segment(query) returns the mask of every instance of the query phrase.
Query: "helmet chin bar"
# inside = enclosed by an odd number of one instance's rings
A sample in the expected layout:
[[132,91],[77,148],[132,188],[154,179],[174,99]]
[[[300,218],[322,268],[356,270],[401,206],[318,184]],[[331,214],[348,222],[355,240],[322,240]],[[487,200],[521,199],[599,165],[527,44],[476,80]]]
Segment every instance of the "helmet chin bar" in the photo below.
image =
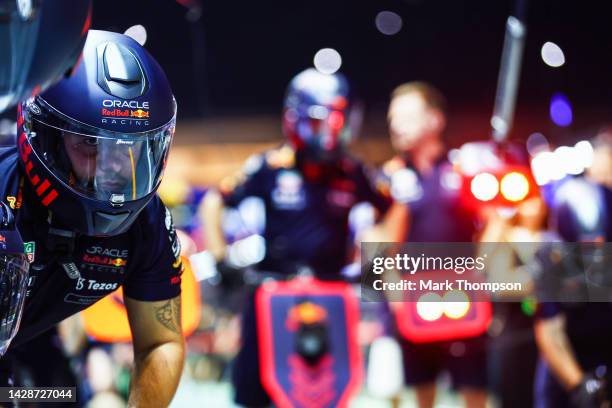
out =
[[103,211],[95,211],[93,214],[93,223],[94,229],[98,234],[103,235],[111,235],[112,231],[116,231],[123,224],[124,224],[131,214],[131,211],[125,211],[117,213],[110,213]]

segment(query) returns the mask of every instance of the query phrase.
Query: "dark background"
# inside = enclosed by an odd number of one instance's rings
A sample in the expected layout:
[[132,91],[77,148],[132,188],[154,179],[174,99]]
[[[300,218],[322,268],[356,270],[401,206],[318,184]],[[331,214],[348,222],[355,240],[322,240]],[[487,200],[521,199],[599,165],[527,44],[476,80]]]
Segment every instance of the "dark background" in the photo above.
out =
[[[429,80],[448,96],[451,123],[461,116],[470,117],[470,132],[486,136],[493,103],[504,32],[505,19],[514,9],[514,0],[380,0],[358,1],[339,0],[285,1],[203,1],[201,18],[193,23],[187,19],[188,8],[176,1],[152,0],[94,0],[92,28],[122,31],[135,24],[143,24],[148,32],[147,47],[166,70],[179,103],[179,119],[212,118],[278,113],[286,84],[294,74],[312,65],[313,56],[320,48],[331,47],[339,51],[343,59],[342,71],[346,74],[365,102],[369,113],[384,111],[390,91],[401,82],[417,79]],[[612,103],[612,27],[609,7],[603,2],[577,2],[546,0],[530,1],[527,12],[528,33],[517,110],[517,130],[514,137],[524,137],[523,133],[537,130],[562,134],[600,125],[608,120]],[[550,96],[557,91],[565,92],[573,103],[575,124],[569,129],[555,129],[548,117]],[[386,36],[377,31],[374,22],[376,14],[383,10],[395,11],[403,18],[403,28],[396,36]],[[544,64],[540,55],[541,45],[552,40],[565,52],[566,64],[559,68],[551,68]]]

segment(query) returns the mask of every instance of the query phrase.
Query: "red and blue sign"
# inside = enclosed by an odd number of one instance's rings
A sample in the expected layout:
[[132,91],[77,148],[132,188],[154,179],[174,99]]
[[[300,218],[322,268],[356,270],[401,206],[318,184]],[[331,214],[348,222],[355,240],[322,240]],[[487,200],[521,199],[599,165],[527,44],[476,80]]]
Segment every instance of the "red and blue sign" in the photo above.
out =
[[[358,342],[359,305],[356,295],[349,284],[341,282],[326,282],[313,279],[298,278],[291,281],[264,283],[258,290],[256,298],[258,331],[260,350],[260,363],[262,383],[276,405],[283,408],[316,408],[347,407],[352,396],[358,391],[363,377],[362,358]],[[324,324],[326,329],[327,351],[314,363],[307,362],[296,350],[298,327],[299,323],[312,324]]]

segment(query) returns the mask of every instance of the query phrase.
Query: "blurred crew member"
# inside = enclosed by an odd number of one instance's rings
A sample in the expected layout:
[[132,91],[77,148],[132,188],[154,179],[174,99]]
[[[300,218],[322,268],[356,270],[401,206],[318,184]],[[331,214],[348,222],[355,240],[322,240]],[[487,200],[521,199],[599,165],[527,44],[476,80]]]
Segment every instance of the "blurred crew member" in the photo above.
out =
[[510,291],[498,292],[499,301],[493,304],[496,324],[489,332],[491,336],[489,347],[489,374],[491,391],[495,393],[500,408],[510,408],[518,406],[533,406],[533,386],[538,353],[533,334],[533,283],[531,267],[535,256],[542,242],[549,242],[554,235],[547,230],[547,208],[542,198],[537,196],[528,199],[517,205],[515,214],[510,217],[501,215],[499,211],[492,208],[487,217],[487,224],[480,236],[487,258],[487,270],[490,280],[496,282],[522,282],[522,291]]
[[540,273],[535,283],[539,302],[536,317],[535,332],[541,358],[536,375],[535,394],[535,406],[539,408],[556,407],[596,408],[604,406],[612,400],[609,381],[604,378],[612,367],[612,307],[611,299],[612,283],[610,272],[611,257],[607,242],[612,235],[612,222],[610,216],[612,205],[612,190],[602,185],[577,178],[568,181],[556,192],[552,210],[551,223],[567,246],[551,245],[538,253]]
[[[31,261],[30,277],[20,329],[10,347],[28,347],[28,341],[122,286],[134,341],[135,369],[131,384],[129,406],[168,406],[175,391],[183,368],[184,348],[180,318],[180,249],[169,213],[155,194],[159,184],[175,128],[176,104],[164,72],[150,54],[137,42],[126,35],[90,30],[84,47],[81,62],[71,77],[64,79],[44,93],[21,104],[18,117],[18,147],[0,149],[0,197],[5,198],[14,209],[17,225],[28,247]],[[3,366],[10,365],[11,348],[0,362]]]
[[[348,155],[346,148],[352,136],[348,125],[350,104],[348,82],[342,74],[327,75],[310,68],[297,75],[289,85],[284,103],[283,130],[288,142],[280,147],[252,157],[246,163],[242,174],[233,187],[221,186],[221,194],[212,191],[206,196],[204,212],[208,247],[220,263],[224,261],[226,244],[221,227],[222,210],[226,206],[235,206],[246,197],[258,197],[264,201],[266,223],[263,234],[266,244],[265,258],[257,265],[257,270],[291,276],[306,268],[312,270],[317,277],[325,279],[340,279],[340,270],[349,260],[349,251],[352,246],[349,238],[348,217],[353,204],[366,201],[372,203],[381,215],[388,210],[390,202],[374,190],[362,164]],[[233,382],[236,393],[235,400],[239,404],[251,407],[262,407],[270,404],[270,399],[262,387],[259,374],[258,345],[253,293],[251,294],[243,315],[242,332],[242,347],[236,359],[233,371]],[[404,210],[398,206],[390,210],[383,224],[392,240],[399,236]]]
[[[472,242],[475,232],[475,216],[462,206],[459,194],[460,178],[446,159],[446,151],[442,135],[446,122],[444,97],[433,86],[422,82],[411,82],[399,86],[393,91],[388,112],[388,120],[392,146],[398,154],[384,165],[379,183],[397,202],[405,205],[409,213],[408,230],[403,242]],[[437,377],[444,369],[450,372],[454,388],[462,392],[468,407],[484,407],[486,400],[486,355],[484,339],[479,337],[460,341],[417,344],[402,339],[406,384],[415,386],[419,408],[432,407],[434,403]]]
[[43,91],[64,77],[70,74],[78,60],[90,25],[92,0],[19,1],[15,0],[0,0],[0,73],[0,112],[22,101]]

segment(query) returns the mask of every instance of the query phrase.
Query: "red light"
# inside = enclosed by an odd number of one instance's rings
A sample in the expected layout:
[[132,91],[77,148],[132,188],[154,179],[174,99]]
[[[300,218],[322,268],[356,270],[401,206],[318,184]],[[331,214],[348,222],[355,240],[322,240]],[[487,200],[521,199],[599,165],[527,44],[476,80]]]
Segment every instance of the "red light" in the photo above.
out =
[[503,197],[508,200],[513,202],[517,202],[523,200],[528,194],[530,189],[529,182],[527,178],[524,174],[517,172],[512,172],[505,175],[502,179],[500,185],[500,190]]
[[416,310],[418,315],[424,320],[430,322],[437,320],[442,316],[444,311],[440,295],[434,292],[427,292],[419,297],[416,306]]
[[445,316],[451,319],[460,319],[467,315],[470,308],[470,303],[468,295],[464,291],[458,290],[453,290],[444,294],[443,299],[442,297],[444,312]]
[[332,111],[329,115],[327,120],[328,120],[329,125],[333,131],[334,132],[336,132],[340,130],[344,125],[344,115],[339,111]]
[[473,178],[471,182],[470,187],[471,191],[475,198],[481,201],[489,201],[496,197],[499,191],[499,184],[495,176],[489,173],[480,173]]

